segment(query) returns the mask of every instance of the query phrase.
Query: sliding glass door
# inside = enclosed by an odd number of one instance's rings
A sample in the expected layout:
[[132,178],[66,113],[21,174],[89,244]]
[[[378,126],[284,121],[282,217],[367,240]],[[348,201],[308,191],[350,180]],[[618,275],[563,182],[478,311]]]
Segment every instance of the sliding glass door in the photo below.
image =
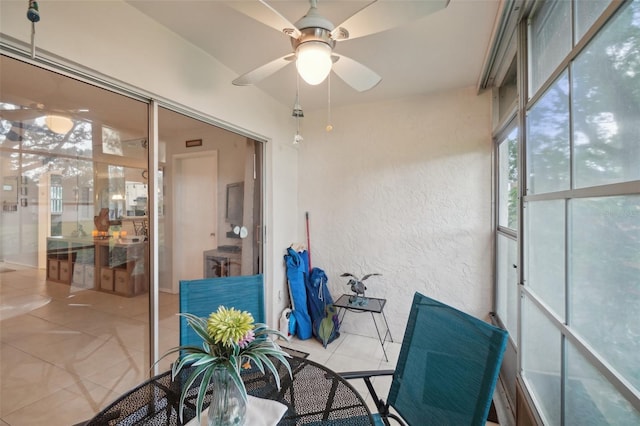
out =
[[[262,144],[166,106],[155,108],[153,103],[133,93],[100,87],[2,54],[0,58],[0,178],[2,182],[0,216],[0,346],[3,372],[0,381],[0,421],[20,425],[44,409],[49,424],[74,424],[88,419],[118,396],[152,375],[151,360],[178,344],[179,279],[262,274]],[[149,135],[149,122],[158,122],[158,135]],[[157,154],[159,167],[151,167],[150,159]],[[159,369],[166,369],[170,360],[164,360]]]

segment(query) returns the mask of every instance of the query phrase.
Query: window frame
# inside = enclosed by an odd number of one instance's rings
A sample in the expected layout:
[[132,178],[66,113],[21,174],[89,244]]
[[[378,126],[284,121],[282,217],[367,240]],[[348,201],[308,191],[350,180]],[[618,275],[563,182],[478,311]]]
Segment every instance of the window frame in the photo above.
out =
[[[569,146],[570,151],[569,180],[569,189],[539,194],[530,194],[526,187],[527,177],[526,164],[522,164],[520,179],[526,183],[522,188],[521,213],[520,217],[524,219],[523,213],[529,202],[548,200],[564,200],[568,206],[570,200],[582,198],[594,198],[625,195],[637,195],[640,180],[609,184],[575,189],[573,156],[574,137],[572,123],[573,113],[571,109],[573,85],[572,65],[575,60],[616,13],[622,7],[629,3],[624,1],[612,1],[579,41],[574,40],[572,49],[556,68],[530,97],[521,92],[520,97],[522,123],[527,124],[526,114],[545,94],[548,90],[564,72],[568,72],[569,80]],[[565,320],[554,314],[544,302],[529,288],[523,274],[521,282],[521,294],[534,304],[559,331],[562,337],[562,349],[563,365],[567,362],[567,348],[569,344],[594,367],[636,410],[640,411],[640,399],[634,389],[623,376],[613,369],[605,359],[596,353],[586,340],[579,335]],[[525,52],[525,61],[528,62],[531,17],[527,22],[521,21],[519,53]],[[528,388],[527,381],[522,377],[524,360],[527,354],[520,351],[519,357],[518,378],[523,381],[526,395],[531,402],[536,400]],[[569,295],[567,291],[568,278],[565,276],[565,302],[566,318],[570,316]],[[523,297],[521,297],[519,311],[520,329],[518,335],[522,336],[522,323]],[[522,244],[523,252],[529,238],[521,225]],[[571,2],[572,36],[575,32],[573,28],[575,14],[574,11],[575,3]],[[567,271],[571,261],[566,242],[565,249]],[[569,238],[569,221],[565,221],[565,240]],[[526,259],[520,257],[524,275],[527,266]],[[531,87],[528,80],[520,85],[520,89]],[[566,367],[563,367],[562,380],[566,381]],[[524,134],[522,148],[526,148],[526,134]],[[533,407],[535,412],[539,407]],[[523,156],[522,161],[528,160]],[[563,411],[563,425],[565,420]]]

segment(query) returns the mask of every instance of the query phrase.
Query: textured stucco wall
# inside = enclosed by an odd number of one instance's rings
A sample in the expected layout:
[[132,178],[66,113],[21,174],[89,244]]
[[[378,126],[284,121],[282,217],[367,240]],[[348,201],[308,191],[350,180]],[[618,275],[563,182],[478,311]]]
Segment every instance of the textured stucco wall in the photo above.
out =
[[[299,206],[300,235],[304,235],[304,212],[309,211],[312,265],[326,270],[333,298],[349,290],[341,273],[350,272],[358,275],[375,272],[384,274],[367,280],[367,295],[389,299],[385,311],[394,337],[398,340],[402,338],[413,293],[419,291],[485,320],[492,302],[491,176],[490,93],[477,95],[474,87],[393,101],[332,109],[334,132],[325,132],[326,116],[324,112],[305,112],[304,141],[299,147]],[[375,336],[370,316],[347,314],[342,330]]]

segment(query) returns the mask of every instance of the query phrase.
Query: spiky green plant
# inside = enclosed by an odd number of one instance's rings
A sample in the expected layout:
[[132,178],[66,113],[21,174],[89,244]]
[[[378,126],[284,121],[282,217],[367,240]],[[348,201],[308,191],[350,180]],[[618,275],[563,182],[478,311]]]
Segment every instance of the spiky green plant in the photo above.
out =
[[287,369],[291,377],[291,369],[287,359],[290,355],[283,351],[276,342],[269,337],[271,335],[287,339],[286,336],[262,323],[254,323],[253,317],[247,312],[221,306],[206,319],[187,313],[178,314],[185,318],[188,324],[203,340],[202,347],[187,345],[175,347],[166,352],[160,359],[177,352],[179,356],[172,366],[172,381],[186,367],[193,368],[182,388],[179,405],[179,417],[183,419],[183,406],[188,390],[198,378],[202,376],[198,391],[196,403],[196,413],[199,421],[207,388],[215,369],[220,368],[226,369],[246,402],[247,397],[246,389],[240,375],[243,368],[249,368],[253,363],[264,375],[266,367],[273,375],[279,390],[280,378],[273,362],[269,357],[279,360]]

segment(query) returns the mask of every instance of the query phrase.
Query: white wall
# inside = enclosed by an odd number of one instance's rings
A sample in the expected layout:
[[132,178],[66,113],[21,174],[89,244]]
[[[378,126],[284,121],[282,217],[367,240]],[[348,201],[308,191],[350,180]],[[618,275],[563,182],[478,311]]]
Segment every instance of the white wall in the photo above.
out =
[[[297,185],[297,152],[289,144],[294,126],[290,119],[290,107],[279,104],[255,88],[234,86],[230,83],[237,75],[203,52],[167,30],[124,2],[114,0],[110,1],[60,1],[39,3],[41,19],[36,25],[36,43],[38,50],[77,64],[74,68],[91,70],[92,74],[99,73],[146,92],[160,99],[168,99],[214,118],[220,123],[227,123],[240,130],[269,140],[266,152],[266,208],[267,250],[265,278],[268,285],[267,302],[268,315],[274,326],[286,301],[276,299],[279,292],[285,288],[285,278],[282,262],[285,247],[296,239]],[[0,35],[6,42],[20,41],[24,50],[29,51],[31,24],[26,18],[27,3],[23,1],[3,0],[0,4]]]
[[[325,114],[305,113],[304,142],[299,147],[299,174],[300,235],[304,235],[303,217],[305,211],[309,211],[312,265],[325,269],[333,297],[350,292],[341,273],[349,272],[359,275],[376,272],[384,275],[366,280],[368,296],[387,298],[386,313],[394,338],[401,341],[414,291],[419,291],[484,319],[491,308],[492,289],[491,278],[492,243],[491,232],[491,147],[490,92],[477,96],[474,87],[425,96],[332,109],[333,132],[325,132]],[[370,317],[347,313],[342,329],[375,336]]]

